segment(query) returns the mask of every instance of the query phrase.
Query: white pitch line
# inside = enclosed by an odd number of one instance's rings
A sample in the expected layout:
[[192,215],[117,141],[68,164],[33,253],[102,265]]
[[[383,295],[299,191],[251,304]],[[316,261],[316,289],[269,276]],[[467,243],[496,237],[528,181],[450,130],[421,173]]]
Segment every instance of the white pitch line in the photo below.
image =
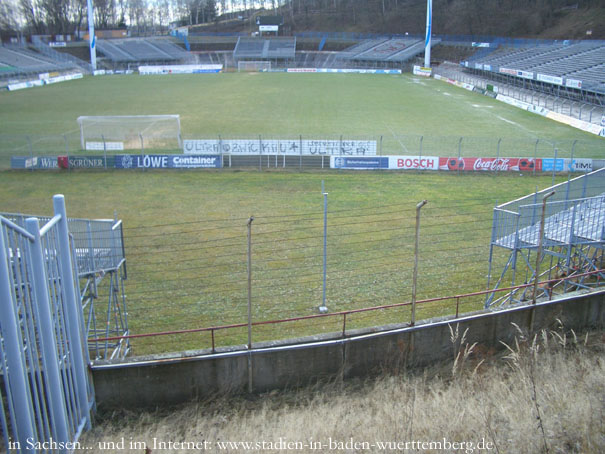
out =
[[496,116],[497,118],[507,123],[517,127],[522,130],[530,134],[532,137],[537,138],[536,132],[527,128],[520,124],[511,120],[509,120],[501,116],[497,115]]
[[405,146],[398,137],[395,133],[393,129],[389,126],[387,124],[387,127],[391,132],[393,136],[399,143],[402,147],[403,150],[408,154],[409,154],[409,152]]

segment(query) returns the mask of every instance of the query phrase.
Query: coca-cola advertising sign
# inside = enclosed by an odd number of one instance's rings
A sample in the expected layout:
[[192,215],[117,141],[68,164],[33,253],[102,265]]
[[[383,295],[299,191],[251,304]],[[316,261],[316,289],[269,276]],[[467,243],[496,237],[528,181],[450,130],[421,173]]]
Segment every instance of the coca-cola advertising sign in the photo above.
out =
[[473,158],[441,157],[439,160],[439,170],[458,171],[475,171],[498,172],[505,172],[509,171],[520,172],[542,172],[542,159],[522,158]]

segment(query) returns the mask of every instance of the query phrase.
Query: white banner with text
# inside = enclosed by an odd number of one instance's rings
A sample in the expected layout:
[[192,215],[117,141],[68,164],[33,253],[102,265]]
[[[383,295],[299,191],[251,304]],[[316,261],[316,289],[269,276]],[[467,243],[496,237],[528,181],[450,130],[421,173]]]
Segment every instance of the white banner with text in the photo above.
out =
[[183,140],[183,149],[185,154],[220,154],[243,155],[292,155],[297,156],[301,155],[308,156],[376,156],[377,144],[375,140],[336,140],[278,139],[258,139],[192,140]]

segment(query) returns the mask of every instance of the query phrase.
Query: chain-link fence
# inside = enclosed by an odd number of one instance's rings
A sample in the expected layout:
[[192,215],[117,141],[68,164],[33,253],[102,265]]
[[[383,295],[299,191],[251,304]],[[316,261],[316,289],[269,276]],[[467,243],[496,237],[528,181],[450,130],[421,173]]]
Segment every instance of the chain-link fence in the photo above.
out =
[[[141,159],[141,165],[134,163],[134,167],[147,168],[154,165],[144,165],[143,158],[148,155],[220,155],[222,164],[214,167],[230,168],[283,169],[329,169],[331,157],[410,156],[418,157],[485,158],[516,158],[603,159],[603,145],[600,140],[553,140],[529,138],[413,135],[389,131],[385,134],[371,136],[319,135],[315,136],[301,135],[186,135],[182,137],[183,149],[150,147],[146,144],[150,143],[143,134],[136,149],[116,149],[114,142],[99,143],[96,150],[82,150],[79,133],[57,135],[0,135],[0,169],[19,168],[37,168],[50,169],[62,167],[57,157],[63,156],[69,168],[120,168],[125,166],[116,165],[115,156],[129,156],[136,161],[138,155]],[[17,165],[11,165],[12,157],[18,157]]]
[[605,107],[544,93],[488,79],[475,74],[464,72],[456,65],[442,65],[435,69],[435,73],[453,80],[472,85],[484,90],[488,89],[488,85],[496,85],[499,94],[513,98],[513,99],[550,110],[554,112],[594,124],[601,124],[602,119],[605,115]]

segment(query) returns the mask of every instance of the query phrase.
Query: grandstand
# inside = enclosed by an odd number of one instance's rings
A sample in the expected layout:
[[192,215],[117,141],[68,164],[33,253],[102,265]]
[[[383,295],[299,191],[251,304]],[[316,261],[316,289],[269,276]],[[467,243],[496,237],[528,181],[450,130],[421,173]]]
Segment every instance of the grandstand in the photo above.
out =
[[305,68],[333,68],[340,54],[339,52],[310,52],[305,51],[296,53],[295,64],[296,67]]
[[241,60],[252,59],[293,60],[295,57],[296,43],[296,38],[275,38],[267,39],[257,38],[239,37],[233,52],[233,57],[236,61]]
[[112,40],[99,39],[97,45],[98,49],[108,59],[115,64],[123,63],[148,62],[168,62],[185,61],[191,59],[191,54],[172,42],[161,39],[143,39],[132,38],[128,39]]
[[11,77],[36,73],[71,69],[75,66],[73,63],[56,61],[49,57],[38,53],[23,46],[3,46],[0,46],[0,76]]
[[[384,38],[380,39],[375,39],[365,40],[351,47],[346,49],[339,54],[338,58],[343,60],[366,61],[395,62],[404,62],[424,52],[424,41],[416,38]],[[436,45],[441,39],[434,38],[431,45]]]
[[464,66],[490,73],[499,74],[520,78],[524,80],[557,85],[563,87],[588,91],[605,94],[605,42],[599,41],[576,42],[578,43],[562,42],[519,49],[503,48],[491,53],[483,53],[464,62]]

